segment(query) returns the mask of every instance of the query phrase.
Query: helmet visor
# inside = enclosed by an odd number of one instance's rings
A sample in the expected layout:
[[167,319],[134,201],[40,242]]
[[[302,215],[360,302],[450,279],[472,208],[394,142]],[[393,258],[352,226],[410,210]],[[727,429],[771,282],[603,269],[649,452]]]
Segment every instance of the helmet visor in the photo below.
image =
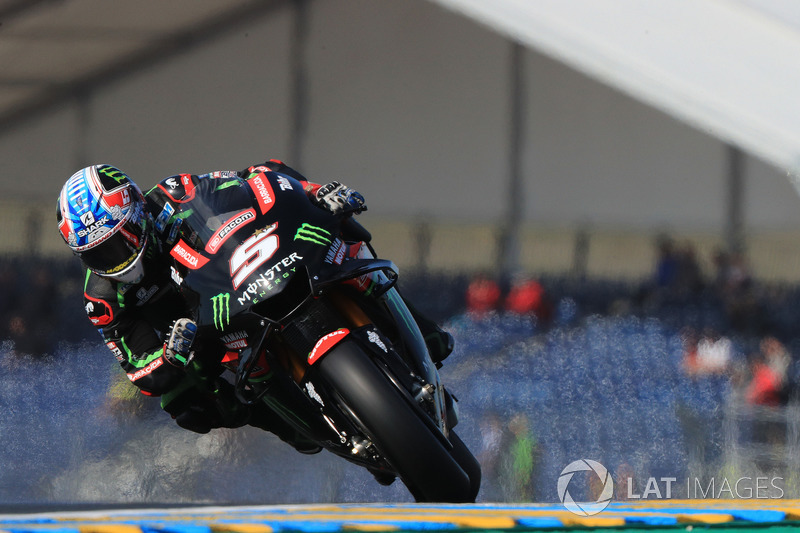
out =
[[79,253],[80,258],[89,269],[101,276],[113,276],[121,273],[133,265],[143,252],[147,238],[145,228],[146,224],[139,224],[128,221],[115,233],[111,237],[94,247]]

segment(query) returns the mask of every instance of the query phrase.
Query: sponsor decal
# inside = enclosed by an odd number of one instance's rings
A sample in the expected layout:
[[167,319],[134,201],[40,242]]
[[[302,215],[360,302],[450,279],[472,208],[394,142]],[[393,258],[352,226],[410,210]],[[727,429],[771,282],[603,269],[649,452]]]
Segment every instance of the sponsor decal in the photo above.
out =
[[176,238],[184,219],[179,218],[178,217],[173,223],[167,238],[167,244],[173,244]]
[[233,288],[238,289],[246,279],[252,275],[277,252],[279,245],[279,237],[273,233],[277,228],[277,222],[266,228],[257,229],[252,236],[243,241],[236,249],[229,259],[229,264]]
[[214,171],[209,176],[214,179],[229,178],[235,178],[239,177],[237,171]]
[[93,325],[98,326],[105,326],[111,323],[113,319],[113,312],[109,303],[103,300],[92,298],[85,294],[86,303],[85,306],[86,313]]
[[117,192],[106,195],[103,202],[108,208],[115,220],[120,220],[123,215],[122,211],[130,206],[131,198],[131,192],[126,187]]
[[148,290],[143,287],[139,288],[136,293],[136,296],[138,300],[136,304],[138,306],[144,305],[158,290],[158,285],[152,285]]
[[214,254],[225,241],[240,227],[256,219],[256,214],[254,209],[250,209],[237,214],[227,221],[212,235],[205,248],[208,253]]
[[314,386],[311,382],[307,382],[305,386],[308,396],[314,400],[322,406],[326,406],[325,405],[322,398],[316,391]]
[[248,345],[247,340],[248,334],[244,331],[238,331],[222,336],[221,339],[227,348],[231,350],[240,350],[246,348]]
[[343,261],[345,254],[347,248],[344,242],[337,238],[331,246],[328,251],[326,255],[325,262],[330,264],[334,264],[341,265]]
[[[90,211],[81,216],[81,220],[86,227],[77,231],[76,234],[80,238],[91,235],[99,230],[104,227],[109,220],[108,216],[105,215],[99,219],[95,220]],[[84,222],[84,218],[86,220],[93,220],[89,223]]]
[[175,283],[176,285],[180,286],[183,282],[183,277],[181,276],[179,272],[174,266],[170,266],[170,274],[171,278]]
[[293,190],[293,188],[291,184],[287,178],[282,176],[277,177],[277,181],[279,185],[281,191],[292,190]]
[[171,201],[177,203],[184,203],[190,201],[194,196],[194,184],[191,180],[191,175],[187,174],[172,176],[162,181],[156,185],[160,190],[164,192]]
[[216,329],[224,330],[225,326],[230,324],[230,310],[229,312],[230,297],[230,293],[221,293],[211,298],[214,324]]
[[196,187],[191,174],[180,174],[181,183],[184,188],[184,194],[180,201],[183,203],[187,202],[194,198],[195,192]]
[[333,332],[327,334],[318,340],[314,347],[308,356],[308,363],[312,365],[337,344],[345,338],[350,332],[350,330],[346,328],[341,328]]
[[107,341],[106,344],[111,351],[119,362],[125,362],[125,357],[123,353],[119,348],[114,341]]
[[119,230],[122,235],[132,244],[136,247],[138,248],[139,244],[139,240],[137,237],[121,227]]
[[195,270],[204,266],[209,260],[209,259],[196,252],[187,244],[182,240],[181,238],[171,250],[170,253],[176,260],[188,268]]
[[[164,206],[162,210],[156,218],[155,223],[156,230],[159,232],[163,231],[172,215],[174,214],[175,210],[173,206],[168,202]],[[177,183],[175,185],[177,188]]]
[[297,231],[293,240],[303,240],[315,243],[321,245],[331,245],[331,233],[324,229],[304,222]]
[[370,330],[367,335],[369,341],[381,348],[384,353],[388,353],[388,350],[384,342],[382,341],[380,336],[374,331]]
[[294,272],[296,268],[290,268],[295,262],[304,259],[296,253],[293,253],[288,256],[280,260],[266,271],[260,273],[258,277],[248,284],[240,297],[238,297],[238,303],[242,305],[251,300],[256,304],[258,300],[255,298],[265,296],[267,291],[271,290]]
[[274,193],[270,183],[262,173],[247,181],[254,192],[259,204],[260,210],[262,215],[267,213],[271,209],[274,204]]
[[114,167],[103,165],[98,168],[98,172],[114,180],[118,183],[120,183],[128,177],[118,169]]
[[95,221],[95,219],[92,212],[87,212],[85,213],[79,217],[80,221],[85,225],[83,226],[89,226],[93,224]]
[[139,370],[134,373],[128,373],[127,375],[130,381],[134,382],[148,375],[163,364],[163,359],[164,358],[160,357],[153,361],[143,368]]

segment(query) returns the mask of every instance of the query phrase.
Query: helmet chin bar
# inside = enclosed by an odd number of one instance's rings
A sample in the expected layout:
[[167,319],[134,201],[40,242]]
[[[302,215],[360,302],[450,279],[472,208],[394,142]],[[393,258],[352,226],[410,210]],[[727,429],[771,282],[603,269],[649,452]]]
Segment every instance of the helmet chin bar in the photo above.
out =
[[104,276],[115,280],[122,283],[133,284],[138,283],[144,276],[144,262],[140,255],[128,268],[121,272],[112,275]]
[[106,274],[96,273],[101,276],[109,278],[121,283],[132,284],[140,282],[145,274],[143,257],[149,244],[149,237],[143,245],[136,258],[131,264],[122,271],[112,274]]

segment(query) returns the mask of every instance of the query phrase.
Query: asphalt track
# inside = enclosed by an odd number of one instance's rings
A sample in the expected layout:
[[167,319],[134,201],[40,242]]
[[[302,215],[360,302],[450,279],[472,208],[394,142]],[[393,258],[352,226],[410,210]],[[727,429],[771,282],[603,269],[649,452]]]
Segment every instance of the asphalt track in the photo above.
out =
[[607,509],[592,517],[583,517],[572,514],[559,504],[484,504],[462,505],[410,504],[329,504],[229,507],[192,507],[156,509],[109,509],[31,513],[0,514],[0,532],[17,533],[264,533],[281,532],[330,533],[350,531],[399,531],[403,532],[462,531],[538,531],[599,529],[632,531],[691,530],[699,527],[716,531],[787,531],[800,529],[800,500],[761,500],[664,500],[656,502],[612,502]]

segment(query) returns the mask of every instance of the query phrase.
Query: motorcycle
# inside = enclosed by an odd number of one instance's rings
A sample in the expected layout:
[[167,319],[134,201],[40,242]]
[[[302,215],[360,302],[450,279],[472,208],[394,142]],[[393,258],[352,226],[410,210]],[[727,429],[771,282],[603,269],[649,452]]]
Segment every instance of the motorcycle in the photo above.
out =
[[480,486],[481,471],[478,462],[453,429],[459,420],[456,399],[443,385],[417,325],[395,286],[399,272],[393,262],[376,257],[369,232],[351,217],[336,216],[310,203],[300,182],[264,168],[259,175],[246,181],[236,178],[204,179],[182,199],[173,230],[172,277],[192,309],[198,326],[198,339],[214,339],[224,345],[221,363],[232,372],[236,397],[245,404],[263,402],[305,438],[353,463],[366,468],[385,484],[399,477],[418,502],[474,502]]

